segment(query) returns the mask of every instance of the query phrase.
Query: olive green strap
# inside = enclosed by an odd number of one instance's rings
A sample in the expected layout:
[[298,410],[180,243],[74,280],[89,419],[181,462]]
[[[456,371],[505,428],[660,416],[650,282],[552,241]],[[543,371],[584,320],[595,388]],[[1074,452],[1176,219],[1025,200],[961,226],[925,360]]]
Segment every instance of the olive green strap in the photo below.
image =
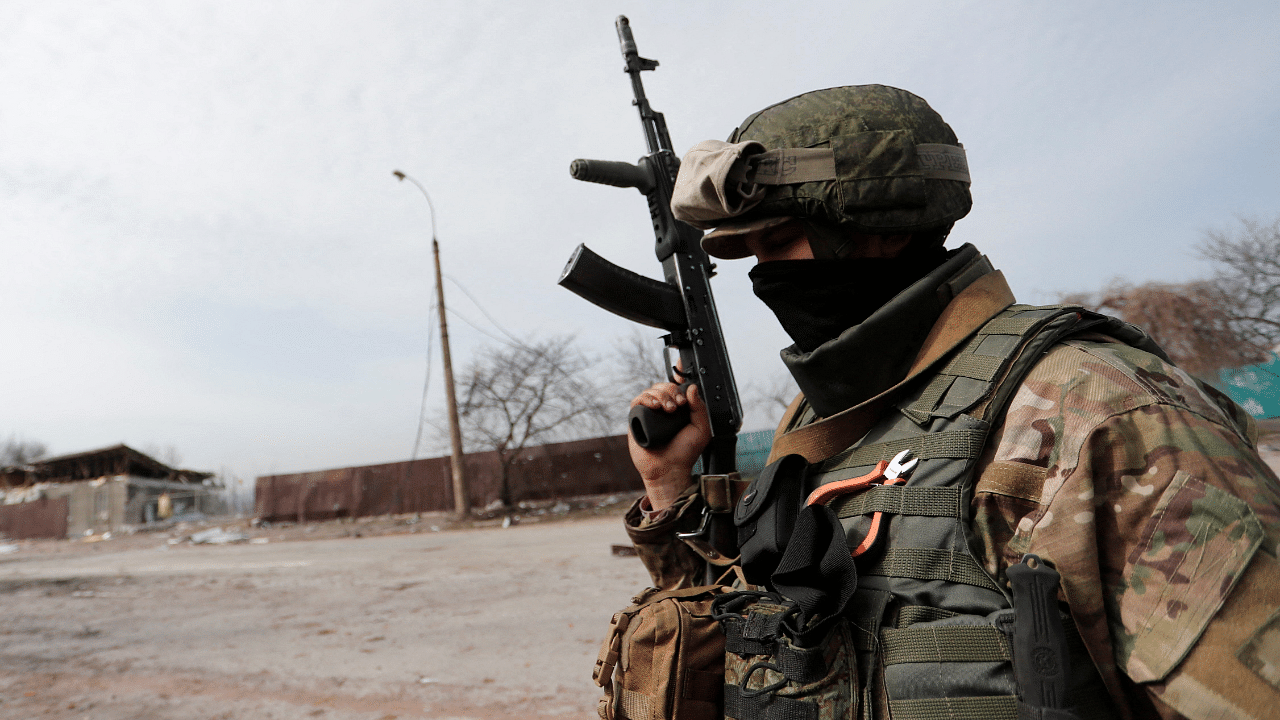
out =
[[863,493],[843,496],[828,504],[840,519],[877,512],[905,515],[936,517],[963,517],[960,488],[950,487],[906,487],[897,485],[874,487]]
[[896,626],[900,628],[905,628],[920,622],[930,622],[955,617],[960,613],[929,606],[904,606],[898,610]]
[[1018,720],[1017,700],[1016,696],[978,696],[971,697],[935,698],[903,700],[889,700],[890,715],[895,720]]
[[867,575],[956,582],[999,592],[997,587],[971,555],[946,550],[926,548],[891,548],[886,550],[881,560],[862,572]]
[[933,378],[919,397],[911,405],[901,410],[907,417],[921,426],[930,420],[933,411],[939,404],[943,397],[955,381],[957,376],[944,374],[939,374]]
[[[999,379],[1037,335],[1065,316],[1071,316],[1064,327],[1073,326],[1078,318],[1075,307],[1062,305],[1038,307],[1014,304],[981,327],[974,335],[927,385],[916,400],[900,410],[914,422],[922,426],[935,416],[952,417],[971,408],[990,396]],[[1056,341],[1061,335],[1051,334],[1051,341]]]
[[918,628],[886,629],[882,630],[883,661],[885,665],[930,662],[1006,662],[1011,660],[1011,652],[1004,634],[992,626],[931,626]]
[[[797,184],[839,179],[835,154],[831,147],[815,148],[780,148],[745,156],[745,161],[733,163],[727,179],[767,185]],[[921,177],[931,179],[954,180],[969,183],[970,179],[965,150],[957,145],[930,143],[914,145],[917,172]]]
[[981,332],[985,335],[1012,335],[1019,336],[1024,335],[1043,321],[1042,317],[998,317],[986,325]]
[[780,148],[747,156],[744,163],[735,163],[730,170],[729,179],[765,185],[795,184],[837,179],[835,155],[830,147],[819,148]]
[[965,377],[985,381],[992,381],[999,373],[1005,360],[1003,356],[997,356],[970,354],[960,354],[941,371],[946,375]]
[[[915,457],[924,460],[942,458],[967,459],[976,458],[981,453],[986,435],[986,429],[973,428],[969,429],[926,434],[913,437],[852,448],[838,454],[824,465],[828,469],[853,468],[873,465],[879,461],[890,459],[903,450],[910,449]],[[833,476],[833,481],[843,478]]]

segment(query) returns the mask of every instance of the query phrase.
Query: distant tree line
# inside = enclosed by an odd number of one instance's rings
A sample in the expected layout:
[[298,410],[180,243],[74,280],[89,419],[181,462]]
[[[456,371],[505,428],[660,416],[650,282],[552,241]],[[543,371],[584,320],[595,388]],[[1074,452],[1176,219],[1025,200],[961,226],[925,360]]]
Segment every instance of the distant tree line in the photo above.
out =
[[1151,282],[1135,285],[1117,279],[1099,292],[1064,295],[1063,302],[1079,304],[1120,317],[1143,328],[1164,348],[1176,365],[1193,374],[1207,378],[1222,369],[1267,362],[1280,344],[1280,216],[1269,223],[1243,217],[1232,231],[1207,231],[1198,247],[1199,255],[1213,264],[1214,277],[1185,283]]
[[47,447],[43,442],[23,439],[12,433],[8,438],[0,443],[0,467],[23,466],[40,459],[47,454]]

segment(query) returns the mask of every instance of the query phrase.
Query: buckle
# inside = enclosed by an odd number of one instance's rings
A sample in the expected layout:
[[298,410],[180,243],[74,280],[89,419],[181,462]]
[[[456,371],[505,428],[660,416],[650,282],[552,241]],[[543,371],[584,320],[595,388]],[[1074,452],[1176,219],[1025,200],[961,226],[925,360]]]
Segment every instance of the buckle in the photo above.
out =
[[721,475],[702,475],[700,479],[700,493],[706,505],[710,507],[712,512],[725,513],[731,513],[749,483],[742,480],[737,472]]

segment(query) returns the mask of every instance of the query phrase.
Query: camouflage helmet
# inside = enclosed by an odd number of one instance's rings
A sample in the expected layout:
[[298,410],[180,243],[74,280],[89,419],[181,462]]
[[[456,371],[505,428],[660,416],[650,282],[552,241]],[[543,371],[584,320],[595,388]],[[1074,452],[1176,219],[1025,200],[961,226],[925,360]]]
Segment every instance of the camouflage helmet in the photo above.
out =
[[[769,107],[748,117],[729,137],[729,144],[758,143],[767,151],[798,148],[801,156],[826,150],[825,161],[833,169],[815,176],[823,179],[765,185],[763,199],[736,216],[722,219],[708,236],[714,245],[715,237],[733,235],[776,224],[779,219],[792,217],[867,234],[904,234],[944,230],[968,213],[972,205],[965,154],[950,126],[921,98],[906,91],[881,85],[861,85],[830,88],[802,94]],[[776,162],[785,166],[789,158],[779,156]]]

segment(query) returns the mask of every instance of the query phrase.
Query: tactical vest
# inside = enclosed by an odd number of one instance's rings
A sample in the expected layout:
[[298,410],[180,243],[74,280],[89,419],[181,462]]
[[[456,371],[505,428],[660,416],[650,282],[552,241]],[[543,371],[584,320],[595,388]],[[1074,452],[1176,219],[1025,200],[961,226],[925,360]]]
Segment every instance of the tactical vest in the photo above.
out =
[[[857,558],[858,586],[848,617],[858,657],[860,717],[899,720],[1016,720],[1029,715],[1025,705],[1020,713],[1011,657],[1011,637],[1014,609],[1008,587],[1000,587],[971,552],[971,512],[976,466],[992,428],[1033,366],[1056,342],[1088,328],[1164,356],[1138,328],[1076,307],[1013,305],[992,319],[941,365],[941,370],[916,381],[879,423],[850,448],[808,469],[806,492],[828,483],[859,477],[903,450],[911,450],[919,462],[905,484],[880,486],[830,502],[853,547],[868,533],[872,513],[881,513],[880,540],[872,551]],[[1101,680],[1068,615],[1064,615],[1072,672],[1068,701],[1081,720],[1117,717]],[[814,419],[803,405],[788,424],[789,431]]]

